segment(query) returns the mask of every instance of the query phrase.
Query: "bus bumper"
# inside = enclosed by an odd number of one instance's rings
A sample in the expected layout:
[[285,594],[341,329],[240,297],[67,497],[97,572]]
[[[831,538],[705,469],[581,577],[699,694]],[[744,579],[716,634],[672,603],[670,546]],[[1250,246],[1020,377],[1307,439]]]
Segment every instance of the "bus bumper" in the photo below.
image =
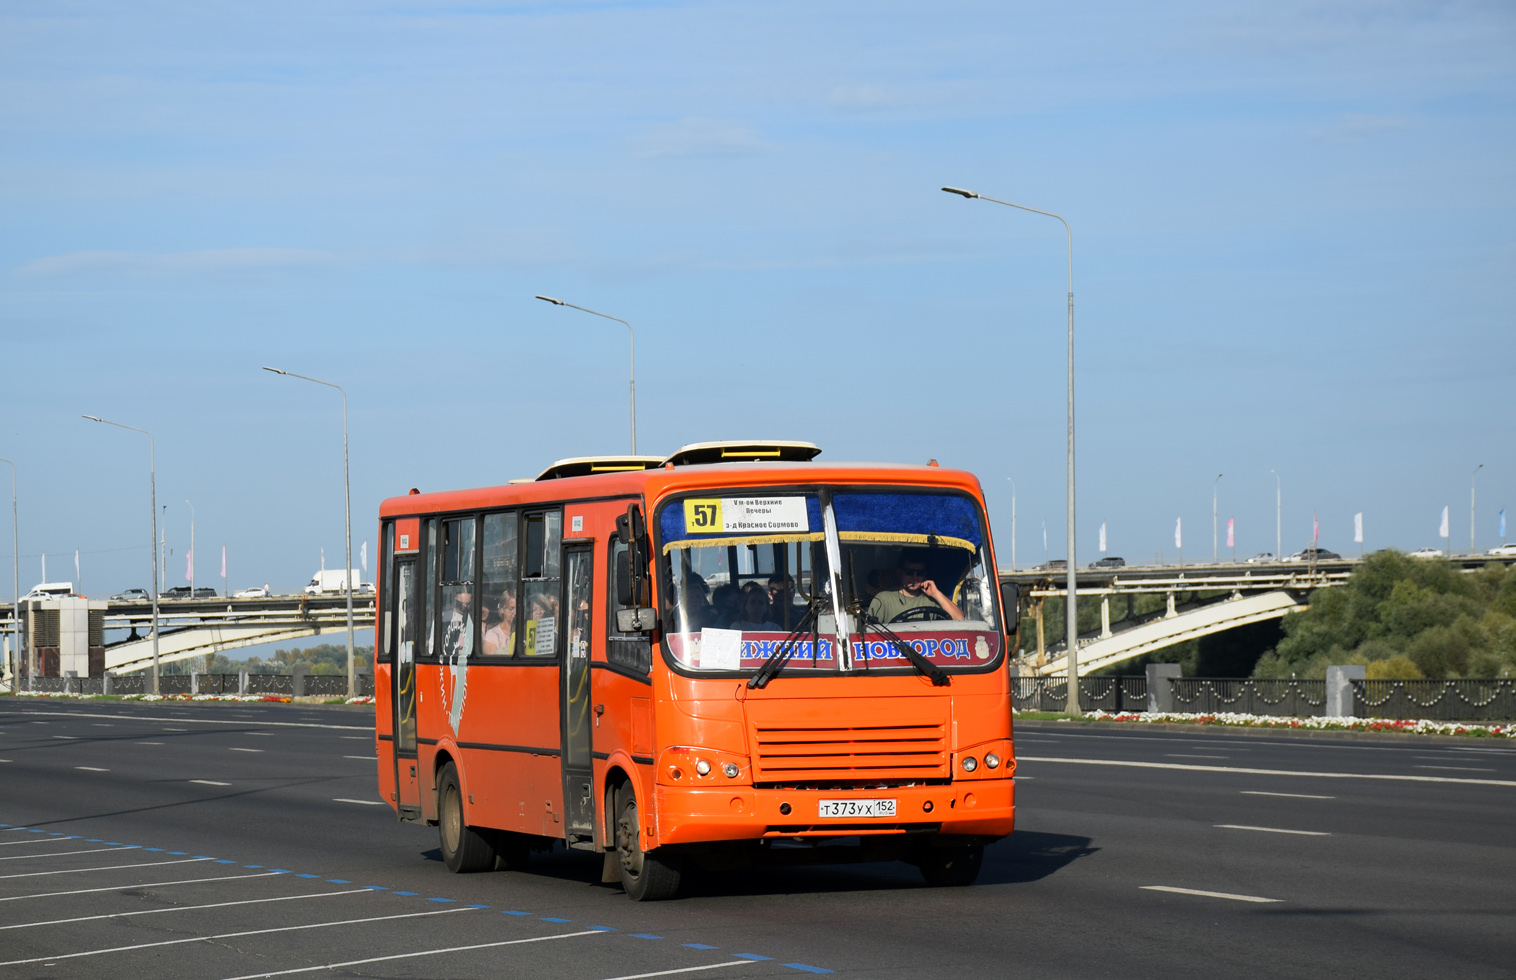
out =
[[[865,790],[760,789],[749,786],[718,788],[657,786],[657,845],[789,837],[862,836],[921,833],[999,838],[1011,833],[1014,826],[1014,779],[974,779],[948,785]],[[895,799],[896,815],[892,818],[822,818],[818,813],[820,800]]]

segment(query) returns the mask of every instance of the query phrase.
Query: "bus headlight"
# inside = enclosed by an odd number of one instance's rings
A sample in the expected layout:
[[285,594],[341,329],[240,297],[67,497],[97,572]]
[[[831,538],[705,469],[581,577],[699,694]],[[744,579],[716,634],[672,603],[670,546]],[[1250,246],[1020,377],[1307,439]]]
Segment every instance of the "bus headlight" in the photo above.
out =
[[984,760],[987,767],[991,769],[995,769],[999,767],[1000,763],[1000,759],[995,753],[991,752],[986,754]]
[[723,766],[723,772],[726,777],[730,779],[734,779],[740,774],[740,769],[734,762],[726,762]]
[[697,774],[703,777],[709,775],[712,767],[709,761],[704,759],[698,759],[695,766]]
[[963,770],[967,773],[973,773],[978,767],[978,761],[972,756],[965,756],[961,763]]

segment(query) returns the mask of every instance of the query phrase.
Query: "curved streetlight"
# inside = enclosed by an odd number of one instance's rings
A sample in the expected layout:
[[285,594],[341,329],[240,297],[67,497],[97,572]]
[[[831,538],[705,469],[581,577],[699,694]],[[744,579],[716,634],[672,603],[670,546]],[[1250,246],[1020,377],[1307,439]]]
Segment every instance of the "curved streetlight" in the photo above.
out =
[[1055,218],[1063,224],[1067,236],[1068,254],[1067,371],[1067,528],[1066,658],[1068,685],[1067,713],[1074,716],[1081,713],[1078,697],[1076,580],[1076,558],[1075,437],[1074,366],[1074,301],[1072,267],[1072,231],[1067,221],[1057,214],[985,196],[973,191],[954,187],[941,187],[942,191],[969,199],[978,199]]
[[623,319],[570,303],[556,298],[538,294],[534,298],[561,307],[568,307],[621,323],[628,328],[630,347],[630,426],[631,432],[630,453],[636,456],[635,383],[635,341],[634,332],[630,324]]
[[150,548],[153,560],[152,621],[151,631],[152,649],[151,692],[156,695],[160,694],[159,676],[159,603],[158,584],[159,576],[157,519],[155,461],[155,439],[147,430],[93,416],[83,415],[85,419],[141,433],[150,439],[150,495],[151,531]]
[[1471,508],[1470,531],[1470,549],[1469,553],[1472,558],[1476,554],[1475,531],[1476,527],[1475,520],[1475,478],[1478,472],[1482,469],[1484,464],[1479,464],[1475,469],[1471,475]]
[[1017,517],[1016,498],[1016,485],[1013,478],[1007,477],[1007,481],[1012,484],[1011,547],[1011,568],[1012,572],[1016,572],[1016,521]]
[[1219,481],[1224,474],[1218,473],[1213,484],[1213,565],[1218,563],[1218,544],[1217,505]]
[[349,461],[347,413],[347,399],[345,391],[340,385],[276,368],[264,366],[264,371],[304,380],[338,390],[342,398],[344,466],[344,492],[346,563],[344,567],[346,601],[348,697],[353,697],[357,695],[354,649],[354,624],[352,566]]
[[1283,561],[1282,548],[1282,483],[1276,470],[1271,468],[1270,473],[1276,476],[1276,546],[1275,561]]
[[[13,478],[13,588],[12,621],[13,648],[17,656],[20,656],[21,642],[19,611],[19,541],[17,515],[16,469],[15,464],[6,458],[0,460],[11,467]],[[11,665],[11,689],[13,693],[16,689],[16,673],[13,661]]]
[[194,599],[195,589],[195,562],[197,557],[195,547],[195,510],[192,502],[187,499],[184,501],[191,510],[191,539],[189,552],[188,567],[191,596]]

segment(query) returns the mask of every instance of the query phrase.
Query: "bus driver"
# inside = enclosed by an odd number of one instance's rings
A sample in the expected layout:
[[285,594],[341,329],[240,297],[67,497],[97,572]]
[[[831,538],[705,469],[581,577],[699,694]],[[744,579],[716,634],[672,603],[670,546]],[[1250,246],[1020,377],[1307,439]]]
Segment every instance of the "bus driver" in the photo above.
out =
[[867,612],[872,621],[888,624],[910,609],[921,607],[938,607],[951,620],[964,620],[964,615],[957,605],[941,591],[934,580],[926,575],[926,559],[919,549],[903,549],[898,563],[901,585],[898,590],[880,591],[869,604]]

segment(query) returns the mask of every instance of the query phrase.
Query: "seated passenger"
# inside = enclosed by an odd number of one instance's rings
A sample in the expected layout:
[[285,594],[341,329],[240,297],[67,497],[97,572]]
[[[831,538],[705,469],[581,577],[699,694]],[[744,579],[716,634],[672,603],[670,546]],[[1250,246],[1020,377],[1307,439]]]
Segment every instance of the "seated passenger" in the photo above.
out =
[[731,621],[726,628],[745,631],[780,631],[782,627],[768,618],[769,606],[767,594],[762,589],[754,589],[743,593],[743,618]]
[[483,637],[483,654],[506,656],[513,654],[514,638],[513,632],[516,604],[514,592],[509,591],[502,594],[496,603],[493,615],[494,622],[486,630]]
[[887,624],[914,608],[933,607],[941,610],[949,620],[964,620],[964,615],[957,605],[940,590],[935,581],[926,575],[926,556],[918,549],[904,549],[901,554],[898,566],[901,580],[900,589],[880,591],[869,603],[867,612],[872,621]]
[[712,599],[713,621],[710,625],[728,629],[727,624],[742,617],[742,593],[737,585],[729,583],[719,586],[714,590]]

